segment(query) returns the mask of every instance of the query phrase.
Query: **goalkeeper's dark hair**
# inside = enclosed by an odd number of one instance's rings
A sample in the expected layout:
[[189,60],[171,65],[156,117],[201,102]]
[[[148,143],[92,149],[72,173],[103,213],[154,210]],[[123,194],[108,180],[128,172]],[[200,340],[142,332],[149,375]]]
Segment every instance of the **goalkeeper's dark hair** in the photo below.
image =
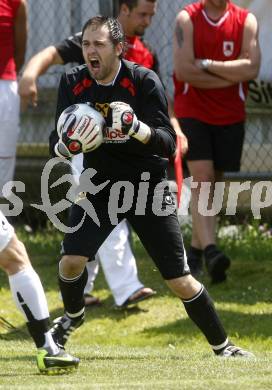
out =
[[82,37],[83,37],[85,30],[90,26],[103,26],[103,25],[107,26],[109,33],[110,39],[114,46],[115,46],[120,43],[122,44],[123,48],[123,50],[120,56],[121,58],[123,53],[125,45],[125,36],[121,25],[117,19],[112,17],[104,16],[99,16],[101,15],[90,18],[84,25],[82,31]]
[[[124,3],[129,9],[129,10],[133,10],[132,9],[137,7],[139,2],[139,0],[119,0],[119,11],[121,7]],[[146,0],[149,2],[153,3],[157,2],[157,0]]]

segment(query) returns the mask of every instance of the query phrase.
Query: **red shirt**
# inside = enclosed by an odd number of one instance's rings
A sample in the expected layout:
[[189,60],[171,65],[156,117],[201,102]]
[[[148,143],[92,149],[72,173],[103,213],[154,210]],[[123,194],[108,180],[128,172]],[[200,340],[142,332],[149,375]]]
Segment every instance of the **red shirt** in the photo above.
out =
[[131,37],[126,37],[127,45],[127,50],[125,54],[125,59],[140,64],[145,67],[151,69],[153,69],[154,65],[154,56],[149,49],[138,36],[135,36]]
[[[224,15],[216,22],[209,19],[201,2],[197,2],[184,8],[189,13],[194,29],[194,50],[195,58],[200,59],[206,58],[221,61],[233,60],[238,58],[241,51],[245,19],[248,15],[248,11],[235,5],[230,2]],[[193,87],[187,83],[177,81],[174,75],[175,92],[174,107],[177,117],[188,117],[197,119],[210,124],[219,125],[231,124],[245,120],[245,101],[247,89],[247,83],[239,83],[227,88],[211,89],[202,89]]]
[[14,37],[14,22],[18,8],[22,0],[0,0],[0,64],[0,79],[11,80],[16,80],[16,67],[14,57],[15,46]]

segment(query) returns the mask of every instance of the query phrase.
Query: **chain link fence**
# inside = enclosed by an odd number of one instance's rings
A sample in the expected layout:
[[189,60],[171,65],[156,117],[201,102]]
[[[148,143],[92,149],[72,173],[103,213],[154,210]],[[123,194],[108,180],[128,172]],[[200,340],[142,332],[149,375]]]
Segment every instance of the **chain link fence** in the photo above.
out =
[[[54,118],[57,87],[60,75],[73,64],[65,66],[53,66],[44,76],[40,77],[38,84],[39,90],[39,100],[37,108],[30,108],[21,116],[21,130],[17,153],[16,179],[25,182],[26,190],[23,201],[27,204],[40,199],[40,178],[43,167],[48,158],[48,137],[54,125]],[[27,60],[41,49],[58,42],[72,34],[80,31],[85,21],[90,17],[100,13],[111,15],[117,15],[117,0],[29,0],[29,36],[27,56]],[[252,81],[249,93],[249,99],[245,141],[244,146],[241,172],[237,174],[227,173],[226,177],[241,181],[245,179],[271,179],[272,165],[272,147],[270,86],[263,86],[263,90],[255,89],[256,85]],[[178,11],[185,5],[193,1],[185,0],[158,0],[158,9],[151,26],[146,33],[146,39],[156,50],[160,63],[160,70],[163,81],[169,92],[173,93],[172,76],[172,38],[174,21]],[[265,107],[253,105],[259,100],[265,99],[268,95],[268,103]],[[250,194],[247,194],[242,202],[244,206],[249,200]]]

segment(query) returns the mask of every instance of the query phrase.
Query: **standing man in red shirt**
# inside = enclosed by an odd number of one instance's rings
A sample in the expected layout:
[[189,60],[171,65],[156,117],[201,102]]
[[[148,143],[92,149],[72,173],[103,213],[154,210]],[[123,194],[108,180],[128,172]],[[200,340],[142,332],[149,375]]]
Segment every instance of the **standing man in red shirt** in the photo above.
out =
[[0,169],[0,197],[4,197],[2,192],[4,184],[13,179],[15,165],[16,147],[17,140],[19,133],[19,96],[17,92],[17,75],[23,65],[25,56],[27,35],[27,9],[26,0],[0,0],[0,35],[1,39],[0,72]]
[[211,183],[211,188],[207,189],[210,205],[213,200],[215,182],[222,181],[224,171],[239,171],[244,136],[245,104],[247,88],[247,81],[256,77],[258,73],[260,64],[260,51],[258,41],[258,28],[257,21],[254,15],[227,0],[202,0],[187,6],[177,15],[174,39],[174,49],[175,113],[179,120],[184,132],[187,137],[189,149],[186,157],[190,174],[198,185],[197,188],[192,188],[191,206],[193,223],[191,246],[188,252],[188,260],[192,273],[198,277],[202,269],[202,255],[204,254],[207,269],[213,283],[220,283],[226,279],[226,271],[230,265],[230,259],[216,247],[215,228],[216,216],[209,216],[201,215],[198,209],[201,183],[206,182]]

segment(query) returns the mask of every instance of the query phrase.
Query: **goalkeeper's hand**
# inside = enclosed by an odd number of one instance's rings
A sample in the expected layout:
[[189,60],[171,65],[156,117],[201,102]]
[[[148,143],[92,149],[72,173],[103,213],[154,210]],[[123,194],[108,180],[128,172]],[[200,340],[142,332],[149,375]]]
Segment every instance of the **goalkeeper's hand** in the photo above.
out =
[[[77,125],[70,130],[64,131],[62,133],[61,139],[64,144],[70,149],[71,141],[77,142],[77,143],[81,144],[81,152],[86,153],[91,151],[97,148],[102,143],[103,139],[103,131],[100,126],[95,119],[87,115],[83,115]],[[71,150],[72,154],[76,154]]]
[[73,154],[71,154],[67,146],[59,139],[57,143],[56,143],[54,148],[54,152],[56,156],[65,159],[72,158]]
[[[65,158],[70,158],[74,155],[81,153],[86,153],[95,150],[103,141],[103,129],[96,123],[95,119],[88,116],[83,116],[77,125],[73,127],[73,123],[68,120],[62,128],[58,130],[59,140],[54,149],[55,153],[58,157]],[[73,119],[72,114],[71,117]]]
[[149,126],[138,120],[136,115],[132,107],[126,103],[116,101],[118,102],[111,102],[110,106],[112,110],[112,127],[120,131],[124,134],[126,134],[137,139],[143,143],[147,143],[151,136],[151,130]]

